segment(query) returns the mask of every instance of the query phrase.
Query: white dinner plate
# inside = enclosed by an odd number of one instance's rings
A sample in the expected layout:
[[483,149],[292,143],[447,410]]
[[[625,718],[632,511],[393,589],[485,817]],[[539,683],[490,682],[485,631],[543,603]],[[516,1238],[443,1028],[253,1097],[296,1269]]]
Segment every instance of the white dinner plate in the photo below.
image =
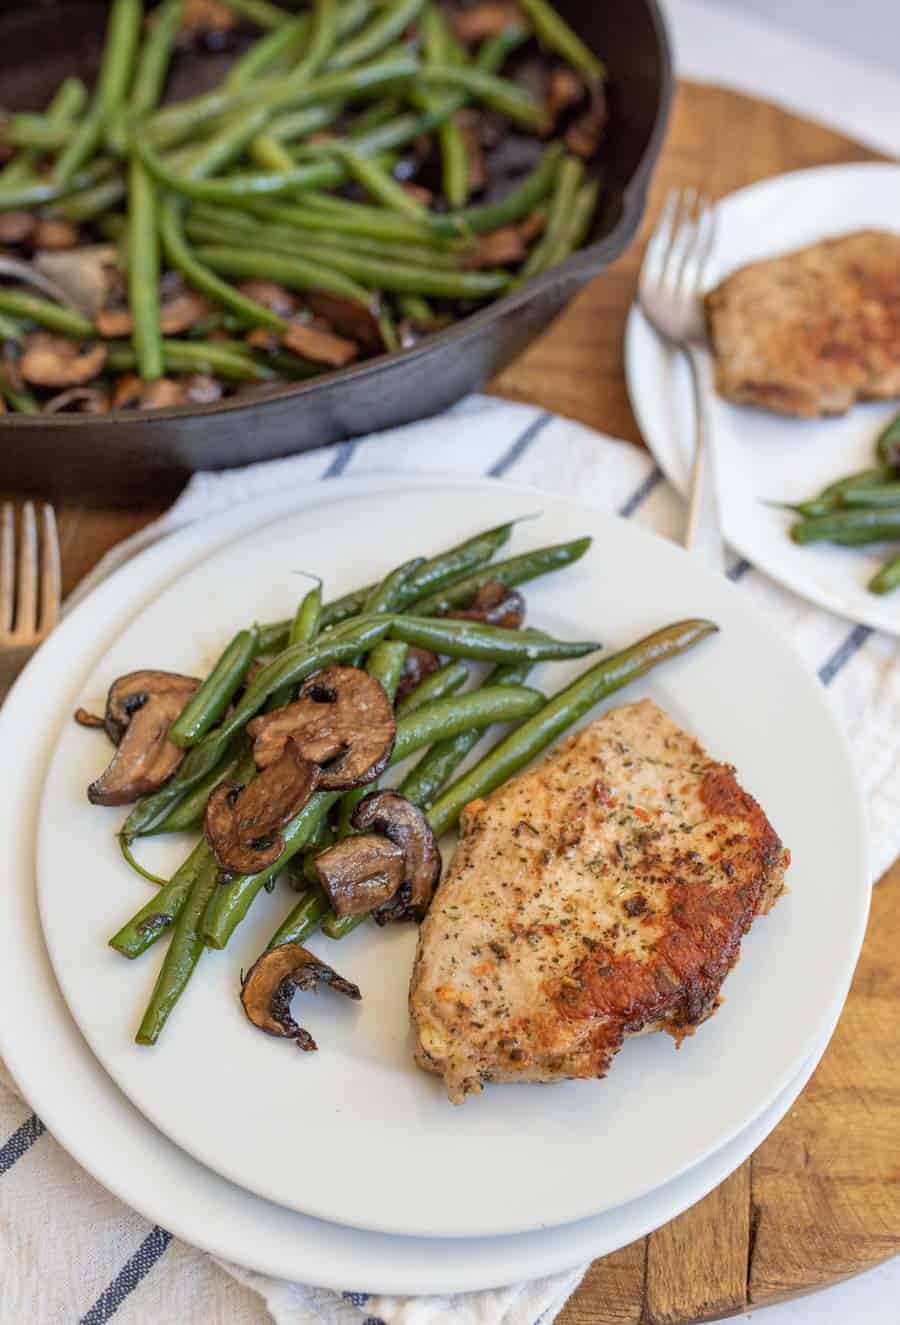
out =
[[[875,437],[897,409],[897,402],[856,405],[847,415],[833,419],[797,420],[733,405],[710,392],[710,422],[715,441],[724,532],[730,545],[748,561],[800,595],[846,618],[895,634],[900,633],[900,593],[882,598],[867,591],[866,583],[891,550],[885,545],[857,548],[794,545],[788,534],[793,517],[766,504],[773,501],[794,503],[810,497],[828,483],[852,471],[873,466]],[[717,204],[719,225],[709,287],[742,265],[861,228],[900,230],[900,165],[852,164],[813,169],[779,176],[735,192]],[[626,373],[630,398],[642,435],[664,473],[683,494],[687,489],[693,444],[690,386],[683,357],[668,349],[639,310],[633,308],[626,330]]]
[[[403,926],[377,934],[364,928],[340,945],[311,942],[365,993],[360,1007],[329,996],[306,1001],[302,1010],[321,1047],[313,1057],[261,1035],[246,1022],[237,999],[238,981],[290,906],[290,895],[262,896],[225,953],[206,954],[157,1048],[137,1047],[131,1038],[153,982],[159,955],[128,964],[104,941],[147,896],[146,885],[123,869],[112,837],[121,814],[88,806],[83,789],[109,758],[104,738],[70,724],[63,726],[45,787],[39,823],[39,898],[44,931],[59,984],[80,1028],[111,1077],[159,1129],[215,1171],[269,1200],[339,1223],[393,1234],[460,1237],[514,1234],[575,1220],[631,1202],[689,1170],[748,1127],[790,1082],[831,1025],[844,998],[862,939],[869,893],[862,811],[845,746],[818,685],[773,628],[725,581],[700,570],[678,549],[619,520],[541,493],[542,515],[515,531],[513,551],[590,531],[595,547],[577,566],[528,589],[532,622],[569,636],[599,637],[615,648],[681,616],[705,615],[719,622],[721,635],[632,688],[626,698],[650,695],[722,758],[733,761],[794,854],[789,896],[745,940],[745,959],[728,981],[724,1010],[676,1054],[667,1036],[647,1037],[624,1047],[607,1082],[491,1088],[459,1109],[448,1105],[440,1083],[413,1067],[406,998],[415,934]],[[441,488],[416,484],[371,498],[354,497],[272,522],[199,563],[130,622],[82,690],[80,702],[96,707],[113,677],[144,665],[186,671],[201,669],[241,623],[288,613],[298,593],[295,569],[319,570],[336,594],[423,549],[436,549],[535,508],[534,492],[488,481],[460,481]],[[151,868],[172,868],[185,847],[163,839],[140,847]],[[556,686],[583,663],[538,671],[537,682]]]
[[223,519],[183,531],[141,555],[100,586],[63,623],[31,662],[0,712],[0,766],[6,791],[0,803],[0,857],[5,885],[0,892],[0,1054],[53,1135],[91,1175],[140,1213],[198,1247],[262,1273],[343,1290],[414,1294],[474,1291],[560,1270],[623,1246],[672,1218],[706,1194],[738,1166],[776,1125],[804,1086],[827,1041],[831,1026],[797,1077],[749,1129],[685,1175],[622,1209],[553,1230],[515,1237],[447,1242],[373,1235],[314,1220],[255,1197],[198,1164],[151,1126],[119,1091],[87,1048],[58,992],[40,932],[36,902],[34,848],[40,793],[60,725],[67,721],[84,680],[127,621],[167,585],[217,547],[289,509],[320,502],[333,493],[379,492],[405,485],[405,480],[370,478],[311,485],[303,491],[245,505]]

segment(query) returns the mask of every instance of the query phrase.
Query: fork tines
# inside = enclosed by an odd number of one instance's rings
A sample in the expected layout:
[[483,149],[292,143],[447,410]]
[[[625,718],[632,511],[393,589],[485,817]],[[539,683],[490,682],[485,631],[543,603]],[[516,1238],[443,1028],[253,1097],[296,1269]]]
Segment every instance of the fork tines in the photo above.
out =
[[59,545],[54,509],[50,505],[42,503],[39,520],[32,502],[26,502],[22,508],[17,546],[14,504],[5,502],[0,517],[0,646],[25,647],[37,645],[56,626],[59,616],[61,585]]

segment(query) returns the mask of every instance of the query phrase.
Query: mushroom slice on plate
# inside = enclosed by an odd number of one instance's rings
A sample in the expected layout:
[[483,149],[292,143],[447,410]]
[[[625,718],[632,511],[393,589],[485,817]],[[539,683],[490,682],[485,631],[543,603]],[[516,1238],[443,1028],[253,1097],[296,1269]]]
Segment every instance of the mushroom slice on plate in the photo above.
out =
[[371,912],[390,901],[404,885],[406,874],[404,850],[382,835],[365,834],[345,838],[318,855],[315,860],[315,867],[333,910],[339,918]]
[[406,919],[423,920],[440,877],[442,861],[434,833],[423,812],[405,797],[395,791],[383,790],[371,793],[360,801],[352,817],[352,826],[361,831],[370,830],[383,835],[404,853],[404,884],[390,902],[375,912],[375,919],[380,924]]
[[247,1016],[254,1025],[271,1035],[295,1039],[298,1047],[306,1052],[318,1048],[310,1033],[298,1025],[291,1016],[290,1005],[295,993],[316,988],[319,982],[329,985],[338,992],[356,1001],[362,999],[359,988],[339,975],[329,966],[297,943],[286,943],[270,949],[259,958],[243,979],[241,1001]]
[[35,385],[60,388],[84,384],[97,376],[103,369],[107,355],[106,347],[98,344],[83,347],[68,338],[41,331],[35,331],[28,334],[20,366],[22,377],[28,382]]
[[88,798],[93,804],[110,805],[128,804],[158,789],[175,773],[186,753],[167,740],[168,731],[200,683],[197,679],[167,672],[143,670],[116,679],[109,691],[104,722],[108,735],[119,748],[102,776],[88,787]]
[[525,599],[519,591],[510,588],[499,581],[490,581],[482,586],[469,608],[457,610],[447,614],[453,618],[473,620],[516,630],[523,624],[525,616]]
[[208,800],[204,823],[206,837],[220,866],[231,873],[251,874],[267,868],[277,860],[284,848],[284,840],[279,830],[303,808],[317,786],[320,773],[319,767],[302,756],[296,744],[289,739],[282,755],[247,785],[228,780],[221,782],[213,791]]
[[440,659],[434,652],[417,646],[411,646],[407,652],[396,694],[396,700],[400,700],[413,691],[424,680],[439,669]]
[[257,767],[263,769],[280,757],[289,738],[295,741],[304,757],[323,766],[319,785],[326,790],[341,790],[365,784],[377,778],[386,766],[393,749],[396,727],[392,705],[382,685],[362,670],[346,666],[334,666],[322,670],[308,679],[295,702],[254,719],[248,724],[247,731],[254,741],[253,753]]

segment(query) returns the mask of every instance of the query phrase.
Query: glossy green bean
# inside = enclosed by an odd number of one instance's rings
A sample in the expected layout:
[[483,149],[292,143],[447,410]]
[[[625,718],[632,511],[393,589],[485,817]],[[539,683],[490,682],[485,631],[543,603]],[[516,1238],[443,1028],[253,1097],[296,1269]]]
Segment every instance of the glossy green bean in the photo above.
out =
[[597,207],[600,191],[600,182],[596,179],[589,179],[582,184],[576,194],[571,214],[558,239],[549,252],[545,266],[546,270],[556,265],[583,246],[589,235],[591,226]]
[[421,616],[432,616],[470,606],[480,589],[489,582],[498,582],[513,587],[573,564],[582,558],[591,546],[592,540],[589,536],[566,543],[539,548],[512,558],[481,567],[458,578],[415,602],[416,613]]
[[0,312],[0,343],[12,342],[10,343],[20,344],[24,338],[24,331],[21,325],[5,313]]
[[196,744],[222,717],[227,710],[236,692],[246,679],[250,667],[257,653],[258,639],[255,630],[240,630],[221,654],[209,675],[191,697],[169,730],[168,740],[181,748],[188,748]]
[[270,3],[269,0],[220,0],[231,10],[264,30],[278,29],[291,23],[294,17],[290,12]]
[[895,479],[884,483],[867,487],[858,487],[845,492],[842,499],[842,504],[846,507],[856,508],[860,507],[869,508],[877,508],[900,506],[900,480]]
[[330,906],[327,898],[321,888],[311,885],[301,892],[299,899],[284,921],[272,936],[267,945],[267,949],[289,942],[302,944],[309,937],[318,930],[324,917],[330,912]]
[[350,41],[345,42],[330,60],[329,68],[339,71],[347,70],[368,60],[384,51],[413,23],[424,6],[425,0],[390,0],[378,15]]
[[[59,128],[64,129],[70,128],[85,106],[88,96],[86,87],[79,78],[69,77],[63,81],[46,111],[46,122],[53,129]],[[42,150],[39,146],[23,147],[15,157],[0,173],[0,191],[15,184],[21,184],[34,175],[35,169],[40,162]]]
[[[256,245],[291,256],[326,256],[347,263],[348,255],[353,258],[372,258],[386,262],[456,271],[463,269],[463,258],[457,251],[404,240],[388,239],[361,234],[331,233],[323,241],[322,230],[331,230],[324,216],[316,216],[316,220],[326,223],[309,233],[292,226],[271,224],[261,227],[250,213],[222,210],[217,218],[211,217],[212,208],[197,208],[198,216],[192,212],[185,224],[186,235],[195,243],[228,244],[250,240]],[[353,261],[353,269],[371,274],[368,268]]]
[[555,660],[581,657],[601,646],[595,641],[562,641],[535,631],[509,629],[474,621],[406,615],[393,617],[390,628],[390,637],[446,656],[500,662]]
[[54,203],[59,208],[60,200],[67,199],[69,195],[104,189],[105,198],[113,182],[117,184],[116,200],[124,196],[125,186],[121,177],[111,178],[111,172],[117,169],[116,163],[107,158],[97,158],[70,179],[56,181],[53,177],[29,176],[5,186],[0,185],[0,210],[27,209]]
[[514,83],[474,66],[462,66],[444,63],[423,65],[417,76],[423,86],[441,89],[458,89],[500,113],[515,123],[540,132],[547,127],[547,109],[529,93]]
[[521,270],[521,278],[526,279],[548,268],[553,263],[555,253],[565,242],[567,230],[575,211],[576,201],[584,175],[584,162],[576,156],[566,156],[559,165],[555,188],[549,207],[547,226],[541,239],[532,249]]
[[398,718],[406,717],[427,703],[455,693],[464,686],[469,676],[469,669],[461,660],[453,660],[427,676],[396,705],[396,713]]
[[140,51],[134,78],[129,97],[129,110],[137,114],[144,114],[155,109],[163,92],[182,15],[183,0],[164,0],[154,11],[152,25]]
[[263,277],[295,290],[330,289],[365,305],[371,302],[371,291],[378,290],[418,293],[449,298],[486,299],[504,292],[511,279],[505,271],[457,271],[441,268],[418,267],[311,243],[305,247],[306,257],[262,247],[253,252],[227,245],[201,245],[197,251],[198,259],[214,271],[238,278]]
[[91,321],[78,312],[61,306],[47,299],[19,290],[1,288],[0,293],[0,310],[10,316],[28,321],[77,340],[90,340],[97,334]]
[[142,0],[112,0],[104,51],[93,104],[56,160],[52,174],[52,182],[59,187],[69,184],[81,168],[94,154],[106,127],[120,110],[127,92],[139,39],[143,10]]
[[410,560],[388,573],[383,580],[374,586],[364,601],[362,610],[364,614],[379,614],[393,611],[404,596],[405,589],[412,576],[421,568],[425,559],[420,556]]
[[41,412],[41,407],[35,396],[29,390],[17,390],[11,386],[7,379],[0,374],[0,395],[14,412],[28,414],[37,414]]
[[465,806],[474,799],[486,796],[522,768],[600,701],[662,663],[689,650],[718,629],[712,622],[701,620],[687,620],[662,629],[597,664],[548,701],[539,712],[502,740],[480,761],[439,796],[428,812],[428,820],[439,836],[453,827]]
[[223,88],[234,91],[247,87],[276,66],[283,60],[293,61],[298,57],[307,42],[310,26],[310,15],[304,14],[280,26],[272,29],[264,36],[257,39],[249,49],[234,62],[223,81]]
[[887,424],[877,439],[876,447],[877,453],[881,462],[896,472],[900,471],[900,413]]
[[109,940],[110,946],[129,959],[135,959],[156,942],[159,937],[175,923],[194,884],[202,876],[216,876],[218,869],[210,847],[202,838],[169,881]]
[[[320,579],[307,593],[300,602],[294,617],[286,643],[287,647],[302,643],[310,643],[319,633],[322,614],[322,583]],[[293,694],[293,687],[289,684],[273,691],[267,702],[267,709],[272,710],[282,707],[291,701]]]
[[295,111],[288,111],[269,120],[266,129],[266,136],[276,141],[280,144],[304,138],[332,124],[340,115],[344,104],[336,99],[316,105],[307,106]]
[[[420,748],[473,726],[488,726],[495,722],[513,720],[535,713],[544,704],[544,697],[538,692],[522,687],[487,687],[481,691],[436,701],[399,722],[391,763],[397,763]],[[267,870],[255,875],[244,875],[221,887],[212,898],[204,920],[204,931],[209,945],[223,948],[260,891],[305,844],[342,793],[315,793],[300,813],[284,829],[285,848],[278,860]]]
[[870,509],[848,509],[800,521],[791,528],[791,537],[794,542],[803,545],[821,541],[846,542],[855,545],[900,537],[900,508]]
[[883,595],[892,592],[900,587],[900,555],[895,555],[889,559],[869,581],[868,588],[873,593]]
[[128,218],[127,242],[128,248],[127,278],[129,307],[132,321],[132,342],[141,378],[145,381],[153,381],[163,376],[164,366],[158,292],[160,258],[156,192],[155,186],[138,158],[134,155],[129,164]]
[[558,55],[575,69],[594,79],[603,79],[606,68],[548,0],[520,0],[520,6],[531,23],[538,39],[544,47]]
[[[294,159],[280,141],[268,134],[260,134],[255,137],[251,144],[249,154],[252,160],[264,170],[271,172],[281,172],[294,170]],[[190,234],[190,225],[187,230]]]
[[[162,343],[163,353],[167,369],[174,372],[192,373],[201,372],[209,373],[229,381],[250,382],[271,380],[275,374],[270,366],[250,356],[237,347],[218,341],[205,342],[164,339]],[[132,371],[138,366],[133,348],[127,345],[110,343],[107,349],[106,368],[117,373]]]
[[[67,193],[65,189],[54,190],[52,214],[77,222],[89,221],[98,218],[124,200],[127,195],[127,186],[124,175],[107,179],[72,193]],[[0,200],[0,208],[6,205]]]
[[811,518],[826,515],[841,508],[844,504],[844,495],[854,491],[880,485],[891,480],[893,472],[888,466],[884,465],[853,473],[827,486],[815,497],[804,502],[784,505],[784,508],[804,517]]
[[208,798],[213,789],[225,778],[236,778],[239,762],[246,757],[246,742],[238,740],[206,777],[181,799],[171,805],[161,818],[157,820],[145,836],[195,831],[202,827]]
[[520,220],[529,215],[552,190],[564,153],[563,145],[554,143],[546,148],[533,171],[519,187],[497,202],[467,209],[460,214],[470,230],[478,234],[489,232]]

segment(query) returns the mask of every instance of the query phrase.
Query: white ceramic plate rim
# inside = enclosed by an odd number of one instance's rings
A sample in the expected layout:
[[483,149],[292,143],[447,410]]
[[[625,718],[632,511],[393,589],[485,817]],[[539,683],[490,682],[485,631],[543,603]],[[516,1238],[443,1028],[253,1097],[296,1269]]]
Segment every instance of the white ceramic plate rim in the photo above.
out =
[[[255,1198],[192,1160],[145,1121],[103,1072],[71,1019],[55,984],[39,928],[34,887],[34,830],[43,778],[60,724],[68,719],[71,700],[124,621],[198,558],[261,520],[261,511],[290,510],[306,504],[294,496],[244,506],[220,526],[189,529],[142,554],[90,595],[58,630],[25,671],[0,714],[0,763],[6,772],[0,850],[7,885],[0,893],[0,1048],[10,1072],[54,1136],[93,1177],[124,1202],[193,1245],[261,1273],[343,1290],[412,1294],[474,1291],[562,1270],[593,1256],[606,1254],[661,1225],[704,1196],[742,1162],[779,1121],[800,1092],[827,1044],[833,1022],[803,1069],[772,1107],[736,1140],[682,1178],[619,1211],[546,1233],[462,1243],[383,1237],[325,1224]],[[405,479],[341,480],[343,493],[406,486]],[[310,504],[323,494],[317,482],[306,492]],[[23,1004],[31,1009],[27,1020],[17,1014]]]
[[[641,310],[633,304],[625,331],[625,366],[628,394],[642,436],[667,479],[684,495],[688,485],[679,434],[686,421],[677,405],[670,401],[668,408],[661,406],[647,382],[659,382],[678,367],[674,355],[654,334]],[[786,567],[784,553],[790,550],[786,526],[777,538],[742,537],[743,526],[729,519],[728,502],[724,502],[724,533],[730,545],[747,561],[800,596],[850,620],[894,634],[900,634],[900,613],[896,598],[883,598],[864,592],[862,583],[841,585],[840,562],[832,562],[836,573],[831,579],[813,574],[812,566],[806,575]],[[785,173],[736,191],[720,200],[720,234],[727,232],[729,209],[782,193],[786,186],[791,192],[790,207],[803,206],[798,197],[809,183],[831,178],[835,198],[852,197],[855,183],[885,177],[896,190],[900,175],[900,164],[871,162],[823,166]],[[809,556],[829,556],[834,550],[820,546],[805,550]],[[793,246],[775,239],[770,247],[773,255]],[[787,418],[780,422],[788,439],[797,422]],[[855,467],[851,462],[822,479],[823,483]],[[744,410],[745,419],[769,420],[760,411]],[[742,263],[729,261],[723,265],[721,275]],[[713,400],[713,407],[728,411],[736,408]],[[854,411],[879,409],[877,405],[857,405]],[[837,549],[837,557],[846,558],[846,550]],[[809,485],[793,499],[809,493]],[[896,214],[889,223],[897,226]]]
[[[391,1234],[460,1237],[513,1234],[583,1218],[637,1198],[686,1171],[743,1130],[791,1080],[843,1003],[858,953],[868,899],[861,810],[842,738],[814,679],[792,658],[796,685],[805,688],[815,709],[816,723],[824,723],[843,753],[842,793],[847,794],[845,840],[859,861],[840,945],[844,944],[817,995],[820,1001],[801,1032],[796,1024],[787,1049],[776,1050],[777,1070],[749,1080],[736,1094],[731,1092],[721,1120],[712,1110],[704,1133],[675,1151],[677,1158],[655,1164],[635,1178],[631,1163],[626,1177],[604,1173],[605,1185],[599,1201],[596,1182],[544,1191],[541,1202],[491,1205],[482,1198],[479,1214],[472,1215],[469,1201],[445,1201],[446,1192],[427,1211],[420,1202],[412,1212],[410,1204],[384,1202],[379,1184],[363,1183],[353,1190],[351,1206],[345,1186],[335,1187],[330,1175],[325,1184],[307,1167],[305,1187],[284,1171],[283,1162],[273,1166],[270,1148],[251,1165],[244,1156],[232,1158],[231,1147],[182,1120],[182,1107],[171,1108],[172,1090],[150,1095],[89,1021],[81,1020],[86,1036],[108,1071],[153,1122],[198,1159],[257,1194],[326,1219]],[[600,531],[604,525],[632,543],[643,543],[648,556],[657,563],[662,549],[678,574],[705,577],[680,551],[647,534],[571,501],[542,494],[546,509],[555,507],[576,522],[581,518]],[[51,938],[51,952],[65,996],[79,1010],[84,975],[80,963],[72,963],[66,942],[60,943],[53,901],[52,872],[42,870],[41,907]],[[493,496],[536,498],[534,490],[482,480],[462,480],[453,486],[470,489],[473,502],[483,493],[480,515]],[[772,627],[742,601],[737,611],[774,648],[784,649]],[[709,586],[720,597],[733,591],[710,575]],[[421,483],[406,483],[403,497],[426,490]],[[156,1087],[160,1079],[155,1069],[150,1075]]]

